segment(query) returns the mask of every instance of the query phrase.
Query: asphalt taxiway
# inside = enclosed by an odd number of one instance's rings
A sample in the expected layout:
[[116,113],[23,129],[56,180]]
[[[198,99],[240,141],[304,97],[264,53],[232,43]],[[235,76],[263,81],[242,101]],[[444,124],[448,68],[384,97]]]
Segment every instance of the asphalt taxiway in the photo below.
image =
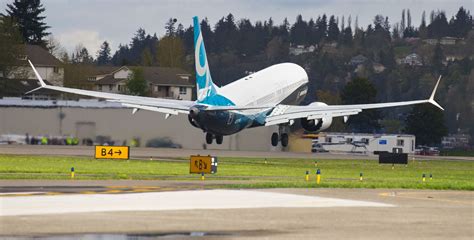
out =
[[[244,157],[267,158],[288,158],[321,159],[378,159],[378,155],[368,154],[327,153],[307,153],[293,152],[271,151],[262,152],[256,151],[242,151],[220,150],[186,149],[162,148],[131,148],[130,153],[130,158],[145,159],[154,159],[187,158],[191,155],[209,155],[223,157]],[[94,146],[89,146],[35,145],[0,145],[0,154],[26,155],[61,156],[77,156],[94,157]],[[442,156],[423,156],[418,155],[414,156],[410,156],[410,159],[415,158],[419,160],[429,159],[430,160],[447,160],[474,161],[474,157]]]

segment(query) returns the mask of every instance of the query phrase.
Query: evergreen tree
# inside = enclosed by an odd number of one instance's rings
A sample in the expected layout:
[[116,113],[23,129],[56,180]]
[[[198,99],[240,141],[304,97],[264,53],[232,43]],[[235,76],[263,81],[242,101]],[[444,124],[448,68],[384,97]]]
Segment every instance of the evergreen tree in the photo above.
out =
[[147,87],[147,83],[145,79],[143,69],[138,67],[132,69],[132,73],[128,80],[126,84],[126,86],[130,94],[140,96],[146,96],[148,91]]
[[447,135],[448,130],[444,123],[443,111],[442,111],[432,105],[426,104],[414,106],[412,110],[406,119],[406,126],[404,132],[415,135],[417,144],[422,145],[426,145],[439,144],[443,136]]
[[298,15],[294,24],[291,28],[290,31],[290,40],[292,44],[297,45],[304,45],[308,43],[307,35],[308,31],[308,26],[307,22],[303,20],[302,15]]
[[[344,104],[361,104],[372,103],[376,101],[377,90],[376,90],[374,85],[366,78],[357,78],[347,83],[347,84],[342,91],[341,98]],[[348,123],[351,128],[356,131],[368,133],[374,132],[380,129],[379,121],[381,118],[380,114],[378,110],[366,110],[356,115],[350,117]]]
[[466,37],[468,32],[472,29],[473,25],[473,20],[468,10],[467,12],[462,6],[458,11],[451,25],[451,29],[453,34],[453,36],[457,37],[462,38]]
[[339,37],[340,31],[338,26],[335,20],[335,18],[333,14],[330,18],[328,28],[328,33],[327,37],[328,41],[337,41]]
[[0,15],[0,75],[7,76],[12,65],[13,66],[17,59],[17,56],[20,55],[23,49],[21,43],[22,39],[21,34],[15,22],[11,18]]
[[20,32],[22,36],[25,43],[40,45],[46,48],[46,44],[43,38],[50,34],[45,31],[49,28],[44,21],[45,16],[40,16],[45,10],[40,0],[14,0],[13,4],[7,4],[7,8],[6,10],[9,16],[18,24]]
[[442,63],[444,59],[444,55],[440,44],[438,43],[435,48],[434,51],[433,55],[432,60],[433,69],[436,71],[440,71],[443,67],[443,65]]
[[97,65],[106,65],[110,63],[111,57],[111,50],[108,42],[106,41],[104,41],[101,46],[97,54]]
[[152,66],[153,64],[153,57],[151,52],[149,48],[148,47],[143,50],[141,59],[141,65],[144,66]]
[[176,29],[174,25],[176,24],[177,20],[176,18],[170,18],[166,24],[165,27],[166,31],[166,35],[169,36],[174,36],[176,33]]

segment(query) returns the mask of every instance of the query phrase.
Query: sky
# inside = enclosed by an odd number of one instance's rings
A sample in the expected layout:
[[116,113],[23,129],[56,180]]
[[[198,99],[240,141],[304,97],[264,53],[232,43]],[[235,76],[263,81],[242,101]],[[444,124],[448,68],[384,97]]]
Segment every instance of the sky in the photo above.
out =
[[[108,40],[114,53],[119,44],[128,44],[139,27],[143,28],[151,35],[155,33],[159,36],[163,36],[165,31],[164,26],[169,18],[175,18],[186,27],[190,26],[193,15],[202,18],[207,17],[212,27],[222,17],[232,13],[236,20],[243,18],[248,18],[253,22],[258,20],[263,21],[272,18],[276,24],[280,24],[286,16],[291,24],[300,13],[305,21],[323,14],[347,17],[351,14],[353,25],[358,15],[359,26],[367,26],[373,19],[376,14],[387,16],[392,24],[400,21],[402,9],[409,8],[412,16],[412,21],[415,26],[420,24],[422,11],[426,11],[427,19],[431,10],[444,10],[449,18],[462,6],[472,12],[474,1],[470,0],[237,0],[228,1],[222,0],[41,0],[45,8],[46,23],[51,27],[49,31],[69,53],[79,44],[85,46],[94,57],[103,41]],[[14,0],[0,0],[0,12],[5,13],[6,6]]]

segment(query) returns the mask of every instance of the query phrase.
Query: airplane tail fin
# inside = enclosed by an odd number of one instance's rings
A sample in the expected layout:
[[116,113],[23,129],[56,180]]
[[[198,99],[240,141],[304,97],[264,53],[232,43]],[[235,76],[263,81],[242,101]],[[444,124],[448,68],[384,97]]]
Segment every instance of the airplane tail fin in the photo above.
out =
[[228,99],[218,94],[219,87],[213,83],[208,63],[202,34],[199,20],[197,16],[193,17],[194,33],[195,60],[196,80],[197,84],[196,88],[197,94],[197,102],[200,103],[216,106],[224,106],[235,105]]

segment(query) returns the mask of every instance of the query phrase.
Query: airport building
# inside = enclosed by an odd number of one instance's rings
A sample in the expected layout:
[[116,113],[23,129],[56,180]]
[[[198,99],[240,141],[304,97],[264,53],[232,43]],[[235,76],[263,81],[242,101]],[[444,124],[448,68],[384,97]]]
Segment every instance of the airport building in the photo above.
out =
[[400,134],[380,134],[358,133],[336,133],[328,132],[326,133],[320,133],[317,138],[313,139],[313,151],[324,152],[322,151],[339,152],[366,153],[372,153],[382,151],[413,154],[415,150],[416,139],[414,135]]
[[79,138],[80,145],[86,139],[90,139],[95,142],[100,139],[108,139],[116,145],[130,144],[133,139],[139,139],[141,147],[145,147],[148,143],[162,144],[163,147],[179,147],[189,149],[212,149],[258,151],[280,151],[282,147],[272,147],[270,140],[272,133],[279,130],[275,126],[248,129],[233,135],[224,137],[224,143],[220,145],[215,144],[207,145],[202,130],[194,127],[190,124],[186,115],[178,115],[165,119],[165,114],[141,110],[132,115],[132,109],[123,107],[118,103],[101,101],[94,99],[74,101],[51,100],[43,101],[28,100],[16,98],[2,98],[0,102],[0,135],[13,136],[24,136],[15,139],[25,139],[27,134],[31,137],[45,136],[52,137],[70,136]]

